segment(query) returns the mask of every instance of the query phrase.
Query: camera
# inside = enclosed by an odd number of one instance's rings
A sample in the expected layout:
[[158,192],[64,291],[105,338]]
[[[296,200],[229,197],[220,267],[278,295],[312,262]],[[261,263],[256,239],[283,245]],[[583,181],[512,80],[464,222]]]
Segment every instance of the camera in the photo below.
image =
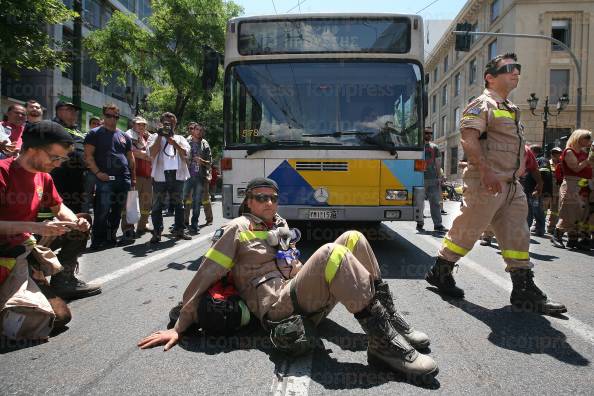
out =
[[173,128],[171,124],[167,122],[165,122],[162,127],[158,128],[157,133],[159,135],[165,137],[173,137],[174,133]]

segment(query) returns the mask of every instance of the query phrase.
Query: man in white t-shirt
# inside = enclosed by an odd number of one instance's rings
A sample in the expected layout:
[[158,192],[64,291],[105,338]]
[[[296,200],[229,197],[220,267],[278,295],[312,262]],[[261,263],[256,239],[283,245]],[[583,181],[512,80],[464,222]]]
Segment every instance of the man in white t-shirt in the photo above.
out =
[[152,160],[153,200],[151,215],[154,231],[150,243],[156,243],[160,242],[163,229],[163,220],[162,213],[165,197],[169,194],[169,203],[175,207],[175,220],[173,234],[176,238],[191,239],[190,235],[185,231],[184,222],[184,210],[182,196],[184,183],[189,177],[187,162],[191,147],[183,136],[174,134],[178,119],[173,113],[167,112],[162,114],[160,121],[162,125],[158,128],[158,133],[152,135],[148,140],[149,154]]

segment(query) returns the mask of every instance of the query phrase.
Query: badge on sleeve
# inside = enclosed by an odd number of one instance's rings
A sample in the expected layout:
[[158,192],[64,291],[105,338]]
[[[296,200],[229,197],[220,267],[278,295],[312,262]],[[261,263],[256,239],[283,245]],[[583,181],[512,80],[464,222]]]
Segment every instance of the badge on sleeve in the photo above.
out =
[[473,107],[475,108],[471,108],[466,111],[466,114],[476,115],[480,115],[481,111],[481,109],[477,107]]
[[213,243],[219,240],[223,234],[224,233],[224,229],[222,228],[220,228],[214,232],[212,239],[212,243]]

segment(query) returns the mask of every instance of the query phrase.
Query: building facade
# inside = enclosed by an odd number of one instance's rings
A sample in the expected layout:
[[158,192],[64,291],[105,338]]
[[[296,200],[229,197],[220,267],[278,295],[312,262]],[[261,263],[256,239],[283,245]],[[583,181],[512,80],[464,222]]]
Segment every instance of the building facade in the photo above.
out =
[[[68,69],[63,71],[56,68],[40,71],[23,71],[18,80],[13,79],[5,73],[2,74],[0,92],[0,111],[4,112],[11,103],[22,103],[30,99],[37,99],[45,109],[44,118],[53,118],[55,104],[60,100],[72,100],[72,71]],[[127,121],[132,118],[138,98],[142,98],[146,91],[143,87],[138,84],[132,76],[128,76],[126,86],[119,85],[114,79],[107,84],[102,84],[96,79],[99,71],[97,64],[85,54],[83,48],[82,81],[82,130],[87,130],[90,117],[95,116],[101,117],[102,106],[107,103],[115,103],[120,108],[122,116],[119,121],[119,126],[123,129],[127,129]],[[130,13],[134,13],[137,17],[137,23],[145,27],[142,21],[151,15],[150,0],[82,0],[83,12],[83,37],[88,35],[90,31],[104,27],[115,10]],[[58,42],[73,42],[73,23],[69,22],[62,25],[48,26],[49,34]],[[73,0],[62,0],[65,5],[72,9]]]
[[[484,89],[483,71],[487,62],[496,55],[508,52],[515,52],[522,67],[520,84],[509,97],[519,107],[528,143],[549,146],[560,142],[559,138],[569,135],[576,125],[577,71],[570,54],[562,48],[546,40],[525,38],[472,36],[472,44],[469,52],[455,52],[455,38],[452,32],[458,23],[467,22],[472,25],[472,30],[485,32],[546,35],[557,39],[569,46],[581,63],[582,79],[582,99],[581,128],[594,129],[594,62],[587,54],[594,54],[594,0],[469,0],[451,24],[426,60],[425,69],[428,82],[429,110],[425,124],[433,127],[435,140],[443,154],[445,175],[451,180],[459,180],[461,176],[456,163],[464,156],[460,141],[459,122],[461,114],[468,102],[481,94]],[[569,104],[558,116],[550,115],[545,132],[542,115],[545,100],[548,96],[550,113],[557,114],[557,99],[565,94],[569,97]],[[532,92],[540,99],[534,116],[531,112],[527,100]]]

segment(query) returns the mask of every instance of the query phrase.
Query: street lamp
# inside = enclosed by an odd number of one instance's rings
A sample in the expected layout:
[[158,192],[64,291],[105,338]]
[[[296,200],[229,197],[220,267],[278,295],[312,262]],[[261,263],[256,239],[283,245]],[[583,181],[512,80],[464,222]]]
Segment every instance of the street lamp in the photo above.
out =
[[146,110],[147,102],[147,97],[146,93],[141,99],[139,96],[130,86],[127,86],[125,90],[125,100],[128,104],[136,117],[137,117],[142,109],[142,111]]
[[[557,117],[566,107],[569,102],[569,98],[567,94],[563,94],[558,100],[556,107],[558,112],[554,113],[549,110],[549,96],[546,97],[542,115],[543,129],[542,150],[545,151],[545,136],[547,128],[548,122],[548,117],[551,116]],[[539,99],[535,93],[531,93],[529,98],[527,100],[531,113],[536,116],[539,115],[535,112]]]

